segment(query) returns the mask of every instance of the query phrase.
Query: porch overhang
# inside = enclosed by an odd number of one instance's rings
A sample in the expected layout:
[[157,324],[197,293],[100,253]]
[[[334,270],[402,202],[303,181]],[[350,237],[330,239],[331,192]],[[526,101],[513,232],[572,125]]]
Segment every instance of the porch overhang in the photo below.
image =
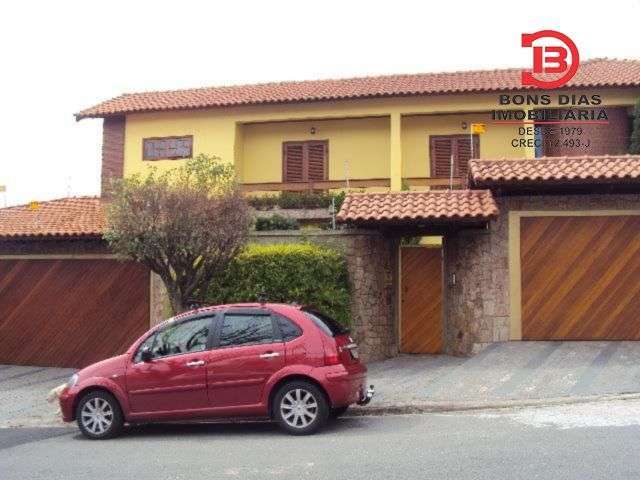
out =
[[504,194],[550,194],[636,192],[640,191],[640,155],[602,155],[596,156],[547,157],[529,159],[471,160],[469,164],[469,185],[474,188],[483,188]]
[[337,216],[337,221],[361,228],[372,228],[400,234],[444,234],[457,229],[484,227],[488,221],[498,215],[498,208],[490,190],[435,190],[437,191],[414,192],[358,193],[348,194]]

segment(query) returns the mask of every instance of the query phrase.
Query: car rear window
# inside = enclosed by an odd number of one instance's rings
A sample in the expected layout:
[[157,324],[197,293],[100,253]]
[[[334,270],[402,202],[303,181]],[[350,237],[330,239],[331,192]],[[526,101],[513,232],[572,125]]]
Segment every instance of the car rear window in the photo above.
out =
[[323,314],[313,310],[302,309],[303,313],[310,319],[322,330],[328,335],[333,337],[340,335],[349,333],[349,330],[335,320]]

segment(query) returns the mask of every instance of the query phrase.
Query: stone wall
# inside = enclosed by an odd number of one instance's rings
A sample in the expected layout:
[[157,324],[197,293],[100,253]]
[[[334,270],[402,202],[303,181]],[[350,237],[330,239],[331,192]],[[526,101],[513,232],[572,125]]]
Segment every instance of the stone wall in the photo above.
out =
[[374,231],[312,231],[305,233],[300,231],[282,232],[255,232],[249,241],[263,244],[308,242],[332,247],[344,253],[350,278],[352,283],[351,307],[352,321],[352,333],[359,345],[361,355],[364,361],[374,361],[397,355],[398,351],[395,290],[397,266],[396,259],[397,244]]
[[[508,341],[510,337],[510,313],[508,251],[508,215],[510,211],[628,210],[640,208],[640,194],[591,194],[587,195],[544,195],[497,197],[500,216],[491,222],[488,229],[462,231],[446,237],[444,243],[445,272],[444,289],[445,346],[447,353],[465,355],[477,353],[493,342]],[[452,279],[455,274],[455,285]]]

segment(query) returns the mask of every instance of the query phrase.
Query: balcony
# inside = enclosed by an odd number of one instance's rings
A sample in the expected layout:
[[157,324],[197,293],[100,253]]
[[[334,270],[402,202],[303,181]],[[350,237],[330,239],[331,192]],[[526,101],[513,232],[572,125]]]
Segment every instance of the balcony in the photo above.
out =
[[[381,178],[377,179],[330,180],[317,182],[290,182],[242,183],[243,191],[248,193],[255,192],[309,191],[341,190],[345,189],[390,188],[391,184],[389,178]],[[413,177],[403,179],[403,182],[411,189],[421,189],[425,187],[444,188],[451,186],[454,188],[460,188],[464,183],[465,179],[461,178],[455,178]]]

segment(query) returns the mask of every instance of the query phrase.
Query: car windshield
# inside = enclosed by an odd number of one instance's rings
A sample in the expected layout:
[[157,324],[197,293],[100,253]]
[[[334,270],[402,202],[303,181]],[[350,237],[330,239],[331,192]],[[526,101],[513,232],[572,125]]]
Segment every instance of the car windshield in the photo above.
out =
[[309,318],[322,330],[328,335],[333,337],[340,335],[349,333],[349,330],[335,320],[325,315],[314,310],[307,309],[303,309],[302,312]]

